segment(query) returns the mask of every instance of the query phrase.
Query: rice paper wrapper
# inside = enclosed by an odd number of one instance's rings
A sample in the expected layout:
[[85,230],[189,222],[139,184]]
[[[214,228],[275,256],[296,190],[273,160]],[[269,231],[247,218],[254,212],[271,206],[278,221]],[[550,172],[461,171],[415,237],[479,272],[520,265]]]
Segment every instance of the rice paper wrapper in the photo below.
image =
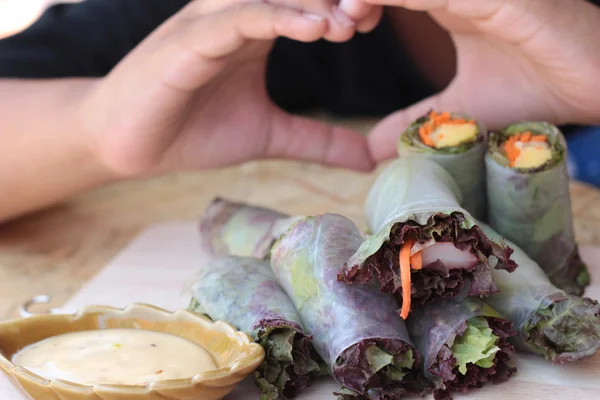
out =
[[256,339],[264,321],[282,320],[295,327],[299,331],[303,331],[301,318],[292,301],[278,283],[267,261],[252,258],[231,256],[211,260],[189,281],[187,292],[197,301],[201,304],[204,311],[211,319],[226,321],[234,325],[239,329],[250,334]]
[[499,260],[495,267],[511,270],[517,266],[510,259],[511,250],[488,239],[477,227],[477,222],[467,211],[460,207],[460,193],[454,181],[444,169],[432,161],[419,157],[406,157],[395,161],[385,169],[377,179],[368,196],[365,208],[368,226],[373,233],[350,258],[339,273],[339,279],[349,284],[363,284],[377,278],[383,291],[387,293],[399,293],[402,287],[398,258],[400,247],[411,236],[419,237],[419,245],[425,247],[441,242],[452,242],[455,248],[473,255],[474,262],[465,261],[462,265],[447,266],[441,261],[424,266],[421,271],[411,271],[412,289],[411,297],[416,303],[426,304],[444,298],[458,296],[464,288],[470,296],[484,297],[497,291],[490,270],[489,257],[495,255]]
[[[315,217],[309,217],[295,223],[290,229],[274,246],[271,253],[271,266],[281,284],[292,299],[301,316],[307,330],[312,335],[314,347],[329,366],[335,379],[346,387],[360,393],[378,390],[369,386],[371,379],[376,372],[367,370],[365,356],[370,351],[363,345],[376,340],[379,344],[388,343],[384,350],[397,349],[393,362],[398,363],[411,351],[416,364],[419,358],[411,343],[405,324],[397,315],[398,304],[392,296],[381,293],[369,286],[351,287],[337,281],[337,273],[348,257],[354,253],[363,240],[355,224],[343,216],[331,214]],[[368,398],[385,398],[374,395]]]
[[[551,362],[556,364],[583,359],[595,354],[600,346],[600,307],[597,301],[587,298],[571,295],[552,284],[540,266],[515,244],[507,240],[507,244],[514,250],[512,258],[520,266],[512,273],[493,270],[493,277],[501,291],[485,299],[486,303],[513,322],[518,334],[513,340],[519,350],[542,355]],[[506,240],[489,226],[480,222],[480,228],[491,238],[497,240]]]
[[[490,150],[485,158],[487,174],[487,191],[490,223],[495,230],[516,244],[538,263],[556,286],[572,294],[582,295],[584,289],[589,283],[589,274],[579,255],[575,239],[569,190],[569,180],[566,166],[567,152],[566,143],[562,134],[557,128],[549,124],[532,122],[513,125],[505,132],[494,134]],[[551,148],[554,153],[554,159],[547,165],[538,170],[522,171],[510,168],[497,143],[502,136],[527,131],[546,134]]]
[[[479,133],[476,141],[457,147],[445,149],[435,149],[423,144],[419,138],[419,128],[428,119],[427,115],[414,123],[402,134],[398,142],[398,153],[401,158],[411,156],[422,157],[434,162],[442,167],[453,178],[462,194],[462,201],[461,206],[477,219],[487,219],[486,183],[485,164],[484,159],[488,143],[487,139],[488,135],[486,127],[482,123],[477,122]],[[452,115],[474,120],[468,116],[456,114]]]
[[207,208],[199,223],[199,229],[202,247],[212,255],[221,256],[233,255],[238,256],[250,256],[261,259],[267,256],[272,245],[280,235],[284,233],[294,220],[298,219],[274,210],[242,203],[236,203],[217,197]]
[[478,299],[468,297],[462,300],[450,299],[416,309],[408,318],[407,323],[410,335],[422,356],[422,363],[424,372],[427,378],[433,381],[439,381],[440,377],[433,375],[428,371],[434,363],[443,345],[456,336],[458,328],[470,319],[477,316],[503,318],[500,314]]
[[435,214],[445,214],[460,213],[464,215],[464,229],[468,229],[475,225],[475,221],[466,210],[459,206],[462,197],[460,190],[452,178],[443,168],[431,161],[418,157],[412,156],[399,159],[393,162],[380,174],[368,195],[365,205],[365,214],[369,231],[374,234],[363,242],[358,250],[348,261],[347,265],[361,265],[369,257],[378,251],[385,242],[389,240],[392,227],[398,223],[413,221],[420,225],[426,225]]
[[265,350],[265,360],[253,376],[262,393],[261,400],[283,399],[294,396],[311,383],[312,379],[323,374],[322,361],[310,346],[310,337],[305,334],[301,318],[290,299],[278,283],[267,261],[250,258],[230,256],[211,260],[187,284],[186,291],[193,298],[189,308],[196,312],[207,315],[211,319],[225,321],[252,336]]

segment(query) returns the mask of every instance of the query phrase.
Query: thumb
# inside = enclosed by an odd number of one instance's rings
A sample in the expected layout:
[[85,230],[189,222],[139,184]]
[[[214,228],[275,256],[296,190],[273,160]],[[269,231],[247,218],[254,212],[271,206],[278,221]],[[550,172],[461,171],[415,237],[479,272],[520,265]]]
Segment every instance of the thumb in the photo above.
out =
[[372,156],[377,163],[397,156],[397,142],[402,132],[408,128],[413,122],[432,110],[443,111],[457,112],[463,109],[460,103],[458,96],[454,96],[452,91],[447,90],[443,92],[428,98],[408,108],[396,112],[386,117],[373,128],[370,133],[368,139],[369,146]]
[[316,162],[324,165],[337,166],[365,172],[371,171],[375,164],[370,154],[366,137],[353,130],[316,121],[312,119],[291,115],[278,109],[273,112],[271,129],[265,150],[264,158],[280,158]]

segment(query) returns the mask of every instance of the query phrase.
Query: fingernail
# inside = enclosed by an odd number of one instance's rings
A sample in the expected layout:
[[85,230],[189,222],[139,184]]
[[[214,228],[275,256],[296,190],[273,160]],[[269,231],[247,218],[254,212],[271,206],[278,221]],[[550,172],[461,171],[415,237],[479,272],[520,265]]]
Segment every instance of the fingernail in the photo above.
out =
[[308,19],[314,21],[321,22],[325,20],[325,16],[324,18],[323,16],[311,13],[305,13],[307,12],[303,13],[303,16]]
[[348,27],[355,26],[355,22],[343,11],[337,6],[333,6],[333,8],[332,13],[335,19],[342,25]]
[[341,0],[339,4],[339,9],[343,12],[347,14],[353,14],[354,9],[356,4],[356,0]]

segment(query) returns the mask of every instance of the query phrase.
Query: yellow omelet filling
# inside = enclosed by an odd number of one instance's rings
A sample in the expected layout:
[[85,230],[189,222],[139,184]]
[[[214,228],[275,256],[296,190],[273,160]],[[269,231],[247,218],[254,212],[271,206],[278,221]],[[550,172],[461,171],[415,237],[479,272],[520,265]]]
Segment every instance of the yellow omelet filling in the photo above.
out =
[[542,166],[552,159],[552,152],[548,143],[546,135],[535,135],[530,132],[522,133],[510,136],[503,146],[505,154],[508,159],[510,167],[522,169],[534,169]]
[[480,131],[475,121],[465,119],[460,117],[455,118],[448,112],[439,114],[432,111],[429,115],[429,120],[419,127],[419,136],[423,144],[435,149],[455,147],[465,142],[474,141]]
[[478,127],[474,124],[462,124],[458,125],[454,124],[441,124],[435,131],[430,134],[430,137],[434,144],[434,148],[454,147],[466,142],[473,141],[476,137],[478,133]]
[[551,160],[552,154],[550,149],[547,143],[538,143],[534,144],[517,142],[517,146],[522,145],[519,156],[515,159],[514,168],[531,169],[539,167]]

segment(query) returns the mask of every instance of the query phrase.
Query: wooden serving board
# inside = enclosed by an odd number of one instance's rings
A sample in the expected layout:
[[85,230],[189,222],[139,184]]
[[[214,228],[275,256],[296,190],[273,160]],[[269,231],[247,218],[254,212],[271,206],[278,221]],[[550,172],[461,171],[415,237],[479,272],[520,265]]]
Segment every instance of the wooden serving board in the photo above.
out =
[[[186,306],[190,299],[181,292],[186,280],[197,271],[207,257],[200,249],[195,223],[186,222],[174,222],[156,226],[142,233],[119,254],[63,307],[62,311],[70,313],[85,305],[96,304],[123,307],[133,303],[148,303],[173,311]],[[475,390],[466,395],[456,394],[455,399],[506,400],[506,398],[528,400],[590,400],[600,398],[600,354],[582,362],[557,367],[549,365],[539,357],[520,354],[513,358],[519,371],[509,382],[497,386],[491,384],[480,390]],[[589,264],[595,284],[586,293],[591,297],[600,299],[600,247],[589,246],[581,248],[583,257]],[[331,394],[340,387],[331,379],[318,382],[299,396],[297,400],[332,400],[336,398]],[[250,381],[245,381],[225,400],[256,400],[259,396],[257,390]],[[27,398],[14,388],[8,378],[0,374],[0,400],[23,400]]]

